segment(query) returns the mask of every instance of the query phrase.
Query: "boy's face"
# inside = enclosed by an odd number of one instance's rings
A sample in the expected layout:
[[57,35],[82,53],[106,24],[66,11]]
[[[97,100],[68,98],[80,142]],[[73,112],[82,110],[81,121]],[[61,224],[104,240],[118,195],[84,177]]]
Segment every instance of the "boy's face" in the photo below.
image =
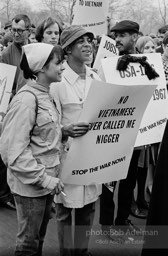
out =
[[90,60],[90,57],[92,53],[92,42],[88,35],[84,35],[79,38],[72,44],[70,48],[71,50],[71,55],[75,58],[81,61],[81,62],[85,62]]

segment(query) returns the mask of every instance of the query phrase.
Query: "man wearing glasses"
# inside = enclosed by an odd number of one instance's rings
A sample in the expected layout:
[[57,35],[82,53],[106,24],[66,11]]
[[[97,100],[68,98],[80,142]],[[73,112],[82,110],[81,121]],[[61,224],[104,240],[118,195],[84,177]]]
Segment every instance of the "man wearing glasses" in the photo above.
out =
[[14,17],[12,21],[12,26],[11,31],[13,35],[13,43],[3,51],[1,62],[4,63],[12,65],[17,66],[17,68],[14,82],[12,90],[12,93],[15,94],[17,90],[21,88],[26,82],[20,69],[20,61],[22,50],[22,46],[28,43],[28,39],[30,32],[31,23],[29,18],[28,16],[23,14],[19,14]]
[[[12,27],[11,31],[13,35],[13,43],[4,50],[2,54],[1,62],[4,63],[12,65],[17,66],[17,68],[14,83],[12,89],[12,95],[14,95],[19,88],[20,88],[27,83],[23,76],[22,72],[20,68],[20,62],[22,50],[22,46],[28,43],[29,31],[31,24],[29,17],[25,15],[20,14],[15,16],[12,21]],[[6,175],[7,171],[6,167],[3,163],[1,157],[0,158],[0,206],[2,206],[6,207],[10,209],[15,209],[14,201],[7,183],[7,179]]]

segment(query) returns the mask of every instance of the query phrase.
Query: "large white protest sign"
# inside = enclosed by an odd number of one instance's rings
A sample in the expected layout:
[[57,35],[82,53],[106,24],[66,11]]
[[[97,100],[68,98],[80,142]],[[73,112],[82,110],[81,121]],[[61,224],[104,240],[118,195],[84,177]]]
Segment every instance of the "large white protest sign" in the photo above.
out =
[[94,0],[90,1],[86,0],[77,0],[75,5],[74,8],[74,17],[72,23],[74,25],[78,25],[82,26],[87,30],[93,33],[94,33],[95,36],[99,35],[100,36],[107,33],[106,14],[106,1],[100,0]]
[[0,63],[0,121],[2,120],[7,110],[8,105],[11,93],[12,88],[15,75],[16,69],[16,67],[11,65]]
[[115,83],[119,85],[124,85],[123,84],[127,85],[150,84],[148,85],[158,84],[158,85],[153,94],[145,112],[141,123],[135,146],[145,145],[160,142],[162,139],[165,126],[168,115],[168,97],[167,93],[165,76],[161,57],[160,53],[149,53],[151,54],[136,55],[139,56],[147,56],[147,60],[154,68],[159,75],[159,77],[155,79],[149,80],[145,73],[144,68],[138,63],[130,63],[126,71],[122,71],[120,72],[116,70],[117,62],[119,57],[106,58],[101,60],[102,64],[102,67],[106,81],[110,83]]
[[111,38],[105,35],[103,35],[101,39],[100,43],[96,56],[93,67],[94,69],[98,70],[99,73],[101,66],[101,59],[104,58],[110,57],[118,55],[118,49],[116,48],[116,44],[115,40],[114,40]]
[[142,116],[154,90],[157,85],[153,86],[148,85],[136,86],[120,86],[97,81],[93,80],[79,120],[90,123],[90,129],[87,134],[79,138],[73,139],[71,146],[61,173],[61,178],[64,183],[75,184],[81,184],[85,185],[93,183],[103,183],[111,181],[123,179],[126,177],[135,142]]

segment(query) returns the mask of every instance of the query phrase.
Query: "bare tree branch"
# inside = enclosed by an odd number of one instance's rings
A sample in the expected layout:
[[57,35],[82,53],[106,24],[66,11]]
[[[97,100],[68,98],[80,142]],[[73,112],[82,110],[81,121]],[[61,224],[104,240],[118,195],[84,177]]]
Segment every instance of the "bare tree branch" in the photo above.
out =
[[167,9],[165,0],[163,0],[163,9],[162,11],[160,0],[158,0],[159,10],[161,17],[163,21],[163,24],[166,25],[167,13]]

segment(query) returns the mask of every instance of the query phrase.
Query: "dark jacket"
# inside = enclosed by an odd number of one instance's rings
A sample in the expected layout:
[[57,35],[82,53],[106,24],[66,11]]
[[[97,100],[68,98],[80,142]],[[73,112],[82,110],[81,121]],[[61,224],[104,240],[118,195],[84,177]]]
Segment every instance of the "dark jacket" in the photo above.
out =
[[145,241],[141,256],[168,256],[168,246],[167,242],[168,236],[168,123],[167,123],[164,134],[157,163],[155,171],[154,181],[153,186],[150,202],[150,206],[147,221],[146,227],[146,231],[157,231],[157,235],[149,236],[147,235],[144,237]]
[[17,45],[17,44],[13,42],[13,43],[4,50],[2,54],[1,62],[4,63],[11,65],[13,65],[17,67],[16,73],[12,90],[15,94],[15,91],[22,87],[22,86],[26,84],[26,79],[24,78],[22,70],[20,68],[20,61],[22,52],[22,48]]

